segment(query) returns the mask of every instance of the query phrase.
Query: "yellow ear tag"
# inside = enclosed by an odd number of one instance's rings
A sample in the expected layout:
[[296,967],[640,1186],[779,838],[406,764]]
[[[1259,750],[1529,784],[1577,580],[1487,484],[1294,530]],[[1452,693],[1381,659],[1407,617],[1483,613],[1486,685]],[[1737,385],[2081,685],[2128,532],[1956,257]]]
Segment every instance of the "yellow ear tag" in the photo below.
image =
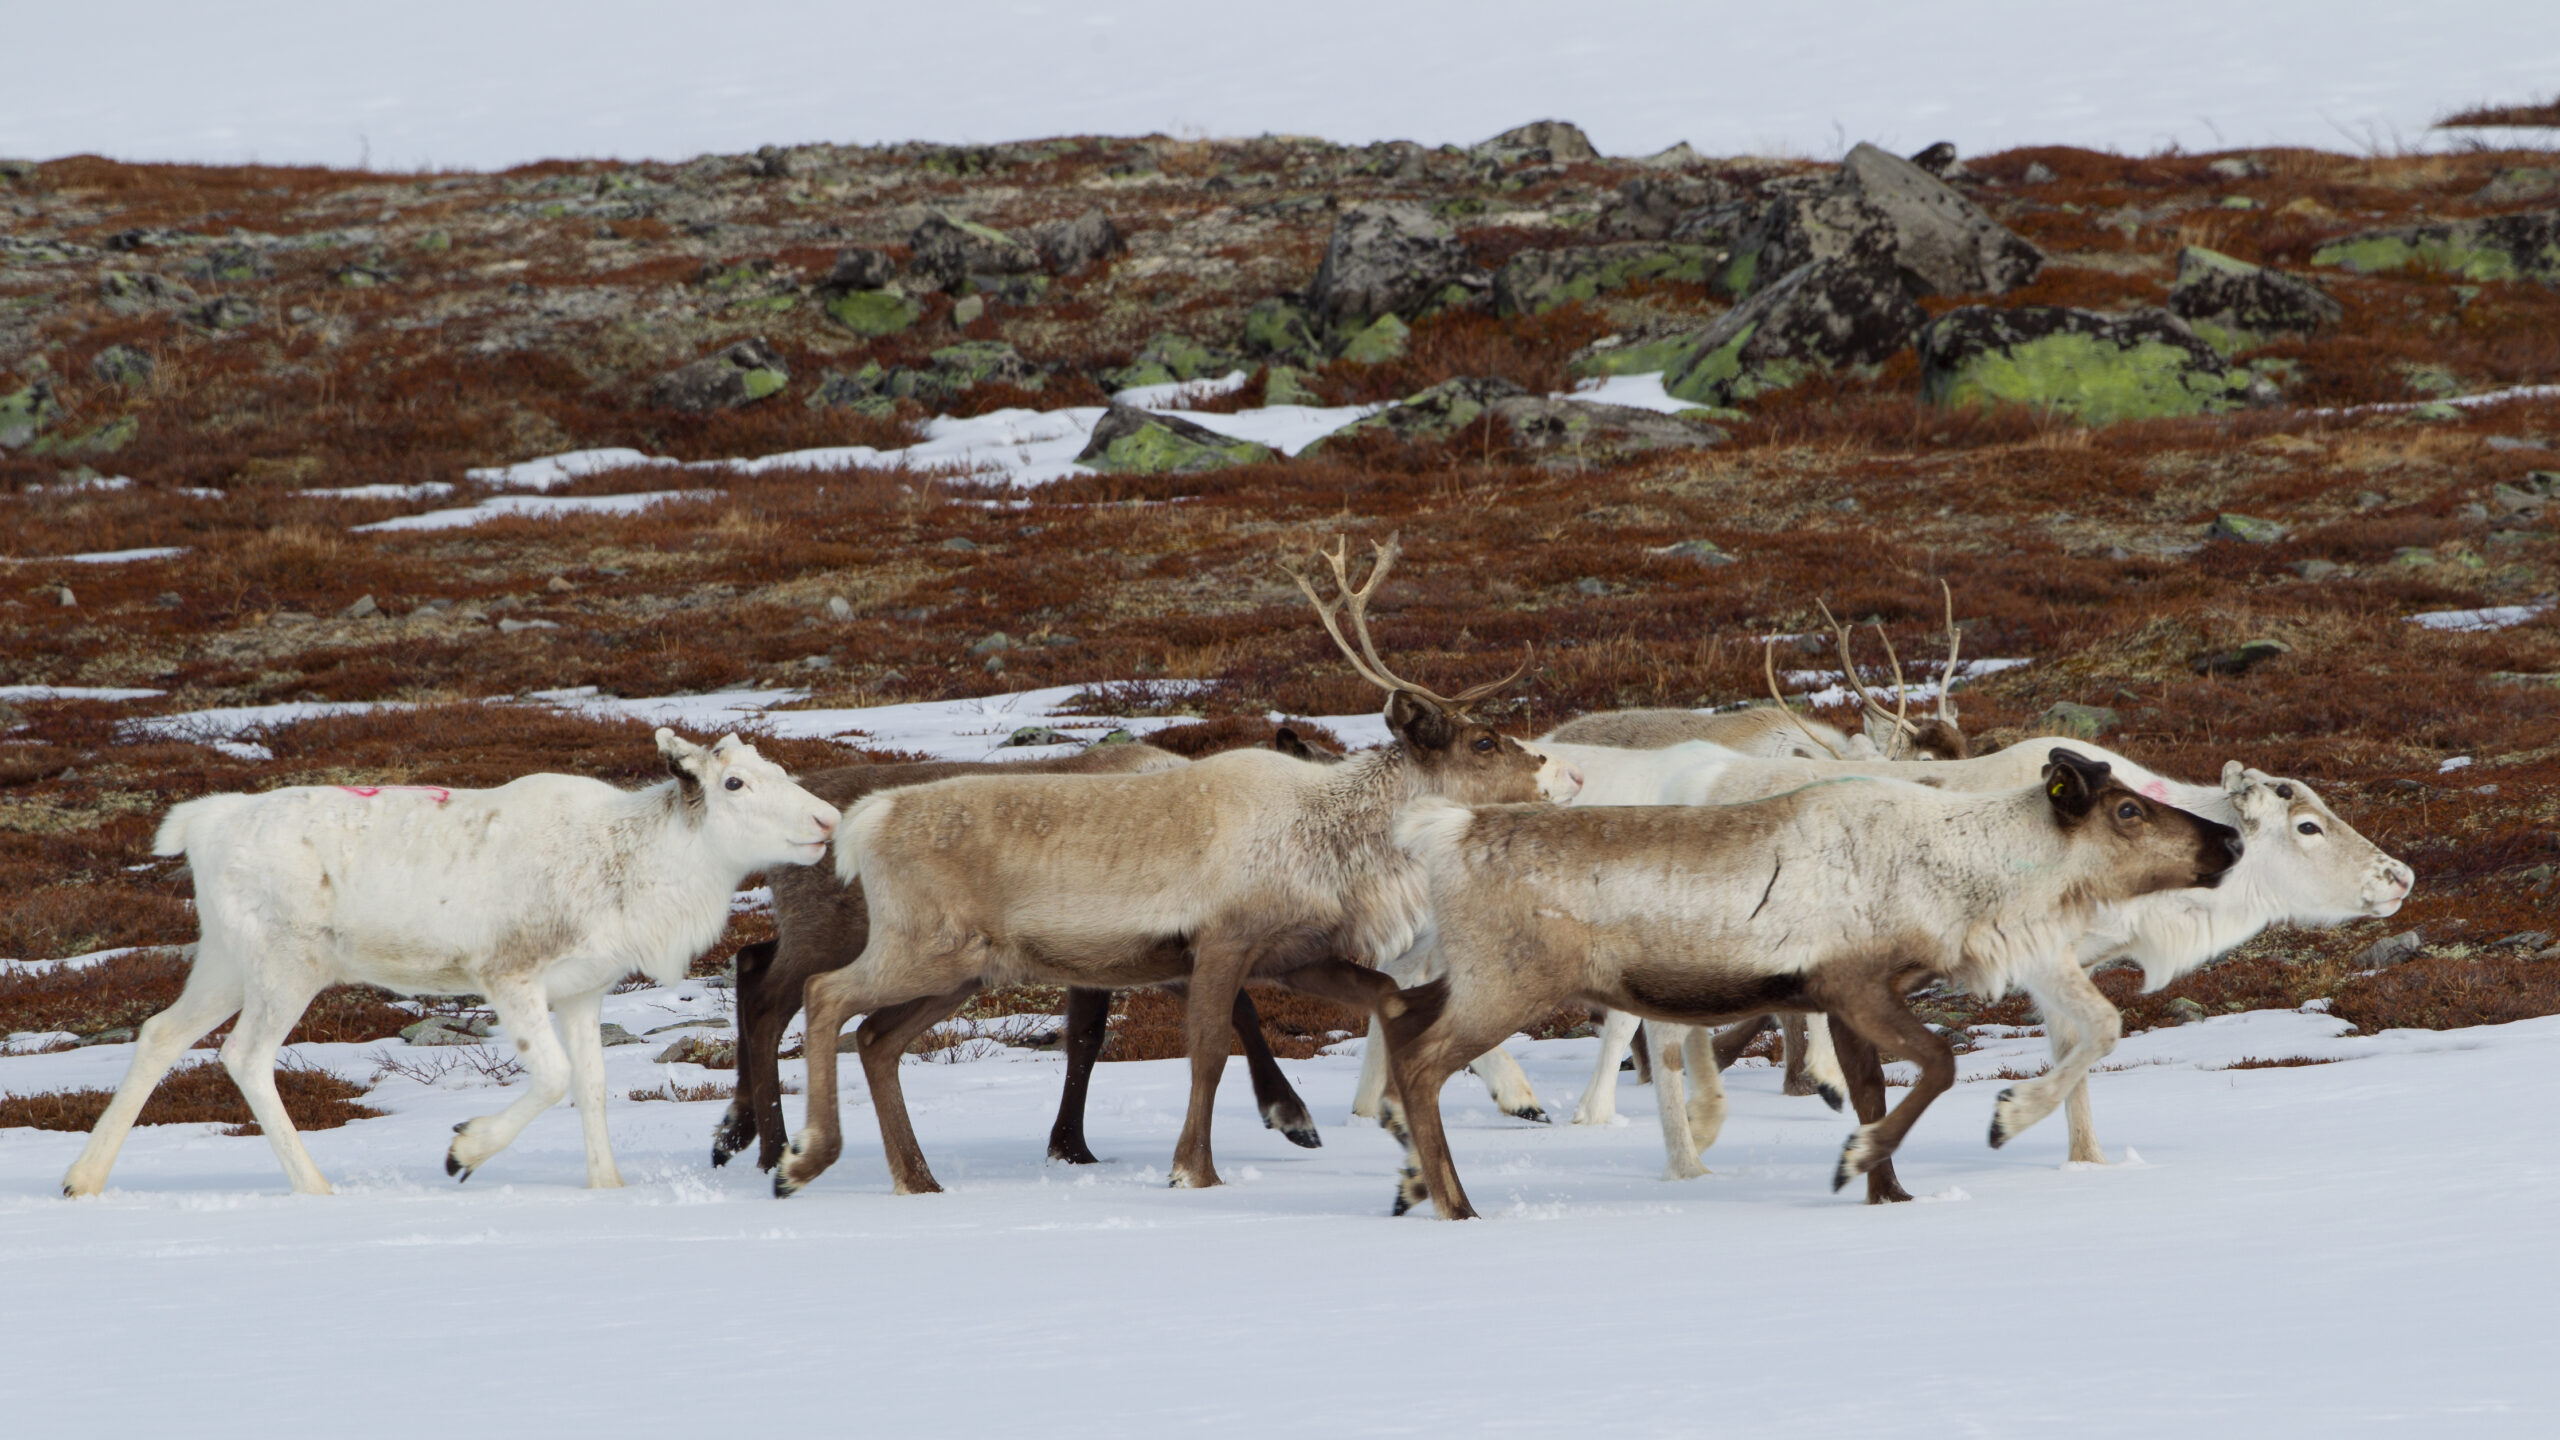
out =
[[2057,778],[2049,788],[2049,793],[2052,797],[2059,798],[2063,795],[2066,788],[2066,782],[2061,779]]

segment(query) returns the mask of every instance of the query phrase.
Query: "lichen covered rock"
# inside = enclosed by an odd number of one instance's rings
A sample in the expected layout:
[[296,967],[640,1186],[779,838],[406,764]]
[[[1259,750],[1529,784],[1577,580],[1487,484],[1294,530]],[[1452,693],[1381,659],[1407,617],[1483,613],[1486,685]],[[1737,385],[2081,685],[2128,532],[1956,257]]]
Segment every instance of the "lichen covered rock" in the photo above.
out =
[[1031,229],[1031,242],[1046,265],[1056,274],[1073,274],[1125,249],[1123,237],[1106,212],[1094,207],[1070,219],[1042,222]]
[[1376,364],[1401,357],[1407,351],[1411,329],[1393,314],[1385,314],[1348,337],[1342,346],[1340,358],[1358,364]]
[[1663,387],[1674,397],[1709,406],[1729,406],[1796,383],[1819,370],[1869,370],[1910,344],[1927,317],[1887,269],[1848,258],[1807,263],[1764,289],[1679,346],[1678,358],[1665,369]]
[[2307,334],[2337,323],[2343,316],[2343,307],[2309,280],[2242,261],[2202,247],[2188,246],[2179,253],[2177,278],[2167,306],[2203,338],[2227,355],[2259,345],[2278,335]]
[[1383,435],[1410,441],[1442,438],[1471,424],[1501,401],[1526,397],[1528,392],[1513,382],[1496,377],[1458,377],[1433,386],[1394,405],[1346,425],[1307,447],[1308,452],[1344,436]]
[[1088,444],[1076,458],[1078,463],[1111,472],[1151,474],[1203,471],[1277,460],[1277,452],[1257,443],[1220,435],[1187,419],[1115,404],[1097,421]]
[[1588,162],[1599,158],[1587,135],[1571,122],[1541,119],[1506,131],[1469,148],[1469,155],[1503,164]]
[[1690,413],[1666,414],[1642,408],[1524,395],[1496,401],[1493,408],[1506,424],[1514,444],[1542,455],[1548,463],[1575,465],[1661,450],[1706,448],[1726,441],[1726,432]]
[[845,292],[823,299],[823,308],[830,317],[856,334],[875,338],[900,333],[912,327],[922,314],[921,306],[899,291],[883,289]]
[[1601,293],[1618,290],[1642,280],[1707,281],[1720,259],[1720,252],[1704,245],[1631,243],[1532,250],[1519,253],[1494,276],[1493,293],[1497,314],[1537,314],[1570,301],[1593,299]]
[[1482,293],[1490,287],[1490,277],[1475,265],[1450,229],[1419,204],[1390,201],[1352,205],[1337,219],[1307,302],[1320,322],[1340,333],[1355,333],[1383,315],[1394,315],[1410,320],[1433,308]]
[[757,338],[738,342],[716,354],[691,363],[659,377],[650,388],[649,399],[652,406],[687,413],[701,413],[742,407],[781,392],[789,382],[788,367],[763,339]]
[[2312,263],[2365,274],[2416,267],[2437,270],[2471,281],[2531,280],[2560,285],[2560,210],[2543,210],[2469,220],[2400,227],[2366,232],[2323,245],[2313,253]]
[[2120,314],[2051,307],[1964,307],[1932,319],[1919,335],[1923,396],[1942,407],[2012,402],[2065,414],[2089,424],[2230,410],[2252,401],[2255,377],[2231,364],[2177,317],[2159,309]]
[[1108,374],[1107,382],[1114,390],[1224,376],[1239,367],[1235,357],[1213,349],[1189,336],[1166,331],[1151,338],[1126,367]]
[[2032,280],[2042,266],[2043,254],[1933,175],[1890,153],[1863,142],[1852,150],[1828,182],[1817,187],[1779,186],[1752,233],[1739,244],[1725,279],[1735,294],[1750,294],[1806,263],[1819,260],[1880,258],[1897,270],[1912,294],[2000,294]]
[[942,290],[957,293],[987,291],[1015,297],[1038,290],[1045,282],[1041,257],[1034,247],[991,227],[937,212],[929,215],[909,236],[912,268]]

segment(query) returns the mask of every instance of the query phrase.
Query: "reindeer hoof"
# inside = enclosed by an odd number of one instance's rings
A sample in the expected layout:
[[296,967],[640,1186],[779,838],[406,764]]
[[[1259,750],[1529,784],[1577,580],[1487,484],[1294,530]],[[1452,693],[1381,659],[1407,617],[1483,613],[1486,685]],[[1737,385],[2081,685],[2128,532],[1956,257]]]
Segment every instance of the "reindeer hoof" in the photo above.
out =
[[778,1170],[774,1175],[772,1185],[773,1195],[778,1199],[787,1199],[798,1193],[802,1186]]
[[1320,1134],[1311,1122],[1302,1126],[1288,1127],[1279,1127],[1281,1133],[1285,1139],[1302,1148],[1313,1149],[1322,1148],[1322,1140]]
[[1838,1087],[1827,1084],[1819,1085],[1816,1093],[1836,1114],[1844,1109],[1845,1096]]
[[471,1122],[467,1120],[463,1122],[459,1122],[452,1126],[452,1132],[456,1134],[462,1134],[466,1132]]
[[1518,1110],[1506,1112],[1517,1118],[1540,1124],[1551,1124],[1550,1118],[1539,1105],[1531,1104]]
[[1991,1148],[1997,1149],[2003,1147],[2012,1136],[2007,1124],[2007,1108],[2014,1093],[2014,1087],[2002,1091],[1995,1101],[1994,1113],[1989,1127],[1988,1142]]
[[1053,1142],[1047,1151],[1048,1159],[1054,1162],[1076,1165],[1089,1165],[1101,1163],[1081,1141],[1071,1145]]
[[464,1167],[449,1153],[445,1162],[445,1172],[459,1183],[466,1183],[474,1172],[474,1168]]

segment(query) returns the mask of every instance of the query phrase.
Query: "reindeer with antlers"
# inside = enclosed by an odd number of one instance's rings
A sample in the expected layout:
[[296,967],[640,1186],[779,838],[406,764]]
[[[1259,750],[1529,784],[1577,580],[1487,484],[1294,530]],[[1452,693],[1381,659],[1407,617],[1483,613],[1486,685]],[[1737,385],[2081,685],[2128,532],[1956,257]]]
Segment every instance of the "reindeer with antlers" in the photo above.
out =
[[1193,1077],[1189,1108],[1171,1170],[1176,1187],[1218,1184],[1210,1143],[1211,1105],[1226,1062],[1234,996],[1246,981],[1272,982],[1372,1010],[1397,1008],[1395,983],[1374,969],[1411,948],[1428,926],[1421,871],[1391,840],[1396,813],[1422,796],[1482,805],[1570,795],[1579,780],[1468,713],[1468,706],[1518,675],[1444,696],[1394,674],[1377,653],[1365,614],[1400,553],[1394,536],[1379,545],[1366,583],[1351,585],[1345,545],[1326,553],[1338,595],[1323,600],[1302,563],[1283,566],[1314,603],[1326,631],[1360,676],[1385,691],[1390,745],[1329,766],[1265,750],[1228,751],[1163,774],[1119,776],[972,776],[874,794],[851,807],[838,831],[837,874],[864,887],[872,921],[865,949],[853,965],[812,979],[806,990],[808,1120],[775,1173],[778,1196],[802,1189],[842,1153],[835,1042],[853,1015],[870,1012],[856,1039],[897,1190],[936,1190],[904,1108],[897,1063],[907,1043],[983,986],[1034,982],[1109,989],[1187,979],[1186,1028]]

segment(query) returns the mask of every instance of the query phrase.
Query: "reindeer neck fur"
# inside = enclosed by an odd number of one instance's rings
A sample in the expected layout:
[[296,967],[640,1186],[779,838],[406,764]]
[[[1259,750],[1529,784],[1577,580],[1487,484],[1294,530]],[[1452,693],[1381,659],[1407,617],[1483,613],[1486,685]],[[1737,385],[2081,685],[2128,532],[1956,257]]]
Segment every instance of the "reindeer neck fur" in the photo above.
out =
[[1381,965],[1407,951],[1426,927],[1429,906],[1427,880],[1419,862],[1392,843],[1395,818],[1406,804],[1428,792],[1426,779],[1402,740],[1328,767],[1303,807],[1292,818],[1290,842],[1308,883],[1338,897],[1343,908],[1339,924],[1351,955],[1371,965]]
[[728,920],[727,898],[747,873],[702,846],[705,802],[698,789],[670,780],[608,800],[595,856],[599,896],[616,917],[606,930],[620,945],[630,965],[663,985],[680,980],[691,961],[718,940]]
[[1969,907],[1974,918],[1965,926],[1948,978],[1981,997],[2003,995],[2031,970],[2073,953],[2078,939],[2108,900],[2098,853],[2092,847],[2074,846],[2053,821],[2050,805],[2040,791],[2027,791],[1977,796],[1952,796],[1942,826],[1979,840],[1926,865],[1942,873],[1948,886],[1968,889],[1983,902]]

